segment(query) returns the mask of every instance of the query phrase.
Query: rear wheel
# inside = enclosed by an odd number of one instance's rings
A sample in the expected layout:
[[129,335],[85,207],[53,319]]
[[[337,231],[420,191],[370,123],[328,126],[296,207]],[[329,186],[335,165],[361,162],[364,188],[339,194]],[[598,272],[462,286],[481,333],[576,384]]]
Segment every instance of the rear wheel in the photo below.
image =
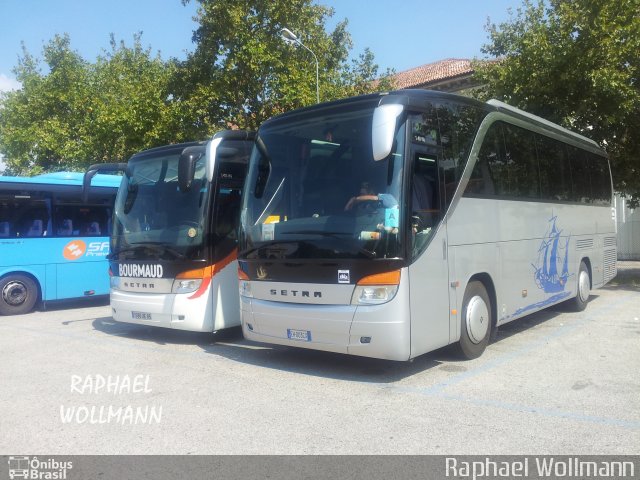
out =
[[584,261],[581,261],[577,282],[577,292],[576,297],[568,301],[571,310],[578,312],[585,310],[590,294],[591,286],[591,282],[587,266]]
[[17,274],[13,274],[5,277],[0,280],[0,315],[18,315],[26,313],[32,310],[38,298],[38,289],[34,280],[27,275]]
[[478,281],[473,281],[468,284],[464,294],[461,315],[461,333],[459,342],[457,348],[461,356],[467,359],[473,359],[479,357],[483,352],[488,344],[491,333],[492,326],[491,309],[491,301],[484,285]]

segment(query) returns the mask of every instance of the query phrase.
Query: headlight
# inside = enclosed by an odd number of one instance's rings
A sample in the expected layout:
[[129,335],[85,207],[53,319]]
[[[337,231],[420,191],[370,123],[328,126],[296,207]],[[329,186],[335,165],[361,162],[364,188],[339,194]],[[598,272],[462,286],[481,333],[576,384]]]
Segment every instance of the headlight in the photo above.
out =
[[394,298],[398,289],[398,285],[380,285],[378,286],[357,286],[354,291],[351,303],[354,305],[373,305],[382,304],[388,302]]
[[376,305],[385,303],[391,301],[397,293],[401,274],[400,270],[393,271],[370,275],[359,280],[353,293],[351,301],[352,305]]
[[239,283],[239,292],[241,296],[250,298],[254,297],[252,296],[251,283],[248,281],[244,280],[240,280]]
[[110,277],[110,287],[112,288],[119,289],[120,285],[120,277],[112,277],[114,276]]
[[172,293],[178,294],[191,293],[196,291],[200,287],[202,283],[202,279],[176,279],[173,283],[172,289]]

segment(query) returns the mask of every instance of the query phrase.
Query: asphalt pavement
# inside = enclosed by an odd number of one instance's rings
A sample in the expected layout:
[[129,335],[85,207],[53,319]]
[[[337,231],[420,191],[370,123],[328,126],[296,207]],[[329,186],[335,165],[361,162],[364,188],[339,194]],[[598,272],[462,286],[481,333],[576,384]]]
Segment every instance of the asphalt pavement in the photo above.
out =
[[282,347],[272,347],[246,342],[238,328],[210,335],[114,323],[107,303],[62,305],[18,317],[0,317],[0,452],[8,454],[373,454],[640,454],[640,288],[627,278],[640,278],[640,264],[620,265],[627,279],[593,292],[587,311],[573,314],[560,308],[543,311],[501,327],[495,340],[480,358],[472,361],[459,361],[449,349],[442,349],[406,363],[390,362]]

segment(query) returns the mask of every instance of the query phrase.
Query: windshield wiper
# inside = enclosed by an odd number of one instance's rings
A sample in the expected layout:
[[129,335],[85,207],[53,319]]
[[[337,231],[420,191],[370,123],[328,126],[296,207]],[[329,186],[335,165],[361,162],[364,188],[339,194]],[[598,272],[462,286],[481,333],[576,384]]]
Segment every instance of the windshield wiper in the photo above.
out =
[[[335,232],[319,230],[299,230],[297,231],[280,232],[280,234],[304,234],[317,235],[335,238],[341,238],[345,236],[351,237],[352,234],[348,232]],[[375,251],[370,251],[363,248],[358,245],[353,240],[352,244],[358,251],[363,254],[369,258],[375,258],[377,255]]]
[[298,230],[296,231],[288,231],[278,232],[281,234],[304,234],[315,235],[335,237],[342,235],[350,236],[353,235],[349,232],[331,232],[320,230]]

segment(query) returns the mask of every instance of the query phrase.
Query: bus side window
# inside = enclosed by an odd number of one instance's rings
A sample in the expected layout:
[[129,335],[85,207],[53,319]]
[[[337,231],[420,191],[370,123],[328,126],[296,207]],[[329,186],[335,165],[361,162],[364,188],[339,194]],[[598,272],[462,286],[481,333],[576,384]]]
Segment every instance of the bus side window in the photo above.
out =
[[437,180],[436,159],[424,154],[416,154],[412,186],[412,215],[418,215],[422,224],[424,229],[432,226],[434,222],[434,213],[438,212],[437,203]]
[[73,232],[73,221],[68,218],[64,218],[60,223],[57,229],[57,235],[62,236],[71,236]]
[[11,233],[11,229],[10,222],[6,221],[0,221],[0,238],[5,238],[9,237]]
[[478,157],[465,191],[465,195],[474,196],[487,196],[491,197],[508,192],[508,178],[503,174],[506,172],[504,162],[504,157],[501,126],[499,123],[494,123],[489,128],[483,140]]
[[25,237],[39,237],[43,236],[44,231],[42,219],[33,219],[30,224],[26,233]]
[[572,193],[571,198],[574,202],[588,204],[592,203],[592,198],[590,171],[586,158],[587,154],[585,151],[571,145],[567,145],[566,150],[569,159],[572,183]]
[[50,213],[48,200],[41,197],[37,198],[37,193],[32,194],[35,198],[31,198],[20,207],[21,213],[19,214],[22,218],[21,225],[19,229],[20,236],[27,237],[41,237],[51,235],[48,231],[50,227]]
[[505,140],[506,158],[509,172],[510,190],[508,195],[512,197],[526,199],[536,199],[540,197],[539,179],[539,175],[534,133],[511,124],[505,124],[504,132]]
[[415,152],[414,157],[414,162],[411,186],[411,213],[410,226],[412,234],[412,254],[415,259],[427,246],[433,228],[439,219],[439,207],[438,174],[435,156],[424,153]]
[[545,200],[556,201],[569,201],[571,198],[571,179],[569,162],[564,145],[560,142],[551,138],[536,133],[536,144],[539,167],[540,177],[541,198]]

